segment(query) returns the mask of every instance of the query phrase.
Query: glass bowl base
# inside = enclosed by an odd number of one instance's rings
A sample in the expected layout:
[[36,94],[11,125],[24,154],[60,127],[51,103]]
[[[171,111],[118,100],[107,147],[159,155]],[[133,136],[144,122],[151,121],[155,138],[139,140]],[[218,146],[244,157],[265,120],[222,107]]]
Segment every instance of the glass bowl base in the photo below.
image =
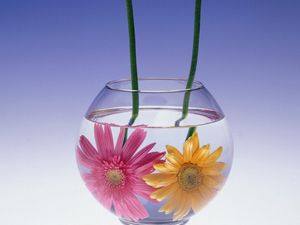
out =
[[128,225],[184,225],[188,223],[189,219],[180,221],[172,221],[156,222],[134,222],[123,219],[121,219],[119,220],[123,223],[121,224]]

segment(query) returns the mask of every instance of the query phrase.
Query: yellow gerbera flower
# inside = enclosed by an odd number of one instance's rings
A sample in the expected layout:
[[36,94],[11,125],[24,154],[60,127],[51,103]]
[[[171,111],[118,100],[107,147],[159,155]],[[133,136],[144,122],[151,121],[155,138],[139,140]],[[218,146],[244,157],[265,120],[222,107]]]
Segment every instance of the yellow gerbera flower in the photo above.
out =
[[174,212],[172,220],[181,220],[192,210],[195,212],[199,211],[216,193],[219,187],[223,184],[224,178],[221,174],[225,167],[225,162],[216,162],[222,154],[222,147],[220,147],[212,153],[210,153],[210,145],[205,145],[200,148],[199,140],[197,132],[194,132],[192,136],[184,143],[183,154],[173,146],[167,145],[166,148],[168,153],[166,156],[166,163],[156,164],[153,166],[159,173],[150,174],[143,177],[147,184],[158,189],[150,195],[150,197],[159,201],[169,200],[159,211],[168,214]]

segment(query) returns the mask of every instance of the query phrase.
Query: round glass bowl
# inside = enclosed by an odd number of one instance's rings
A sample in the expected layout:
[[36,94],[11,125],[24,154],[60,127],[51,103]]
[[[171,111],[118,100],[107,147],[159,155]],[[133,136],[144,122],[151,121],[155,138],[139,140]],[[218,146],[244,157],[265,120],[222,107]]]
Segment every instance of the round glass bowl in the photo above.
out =
[[[232,165],[233,151],[231,136],[223,113],[215,100],[202,83],[195,81],[190,89],[185,89],[187,80],[182,79],[143,78],[139,80],[140,90],[130,90],[131,80],[122,80],[109,82],[101,91],[91,105],[84,117],[76,149],[76,155],[81,175],[87,187],[94,196],[103,206],[119,217],[124,224],[184,224],[196,213],[214,198],[226,181]],[[130,120],[132,116],[132,98],[139,99],[139,111],[135,120]],[[183,99],[187,94],[189,98],[189,109],[186,117],[182,120],[182,109]]]

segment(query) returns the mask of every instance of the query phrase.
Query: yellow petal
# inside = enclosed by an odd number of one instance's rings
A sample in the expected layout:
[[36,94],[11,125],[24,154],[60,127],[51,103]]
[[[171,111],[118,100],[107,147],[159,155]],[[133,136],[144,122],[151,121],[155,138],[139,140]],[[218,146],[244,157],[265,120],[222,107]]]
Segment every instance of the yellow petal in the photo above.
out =
[[223,149],[224,148],[220,147],[212,153],[205,161],[204,163],[207,164],[213,163],[217,161],[222,154],[223,150]]
[[187,140],[189,141],[186,141],[183,148],[184,150],[183,156],[185,164],[187,162],[190,162],[192,158],[193,150],[193,143],[192,145],[191,140]]
[[175,211],[173,215],[173,221],[180,220],[181,220],[181,218],[177,216],[184,210],[184,206],[185,207],[187,201],[186,194],[184,191],[182,191],[182,195],[180,200],[179,201]]
[[202,154],[201,151],[201,149],[197,148],[199,149],[196,149],[193,153],[192,160],[191,158],[191,163],[196,164],[199,158],[200,154]]
[[174,214],[173,216],[173,220],[175,221],[182,220],[189,212],[192,206],[191,197],[188,192],[182,192],[184,193],[182,199],[180,206]]
[[208,144],[206,145],[205,145],[202,147],[201,148],[197,156],[196,155],[194,161],[200,166],[202,166],[205,161],[209,155],[210,153],[210,145]]
[[216,181],[216,182],[220,184],[221,187],[223,185],[225,181],[225,177],[221,175],[217,175],[219,176],[212,176],[210,177]]
[[159,212],[164,212],[165,214],[169,214],[174,211],[178,204],[178,192],[179,191],[175,192],[174,196],[162,207],[159,210]]
[[160,172],[163,173],[168,173],[169,172],[167,168],[165,167],[165,163],[158,163],[160,164],[155,164],[153,165],[154,169],[155,169]]
[[191,139],[192,139],[193,147],[193,151],[197,150],[199,147],[200,146],[199,141],[198,133],[196,132],[194,132]]
[[182,160],[183,160],[183,156],[182,155],[178,149],[170,145],[166,145],[166,147],[168,154],[172,154],[176,156],[176,157],[181,159]]
[[221,176],[217,176],[218,178],[216,179],[212,176],[205,176],[201,179],[203,179],[203,184],[210,188],[218,189],[222,184],[224,179],[222,179],[220,178],[224,176],[219,175]]
[[177,163],[175,164],[180,164],[180,165],[184,163],[183,156],[178,150],[178,149],[172,146],[168,145],[166,147],[168,153],[167,156],[172,156]]
[[201,174],[205,175],[209,175],[214,176],[220,175],[220,174],[224,169],[226,165],[225,163],[221,162],[217,162],[212,165],[208,167],[205,167],[201,169]]
[[170,185],[171,184],[177,182],[177,179],[176,174],[175,174],[158,173],[154,174],[149,174],[144,176],[143,178],[146,183],[151,186],[155,188],[157,188]]
[[176,173],[178,172],[178,168],[175,167],[168,163],[162,163],[158,164],[155,164],[153,167],[157,170],[162,173]]
[[156,199],[158,201],[162,201],[169,198],[173,195],[174,195],[178,188],[179,188],[177,183],[173,184],[172,185],[161,188],[152,193],[150,196],[152,199]]
[[219,189],[224,185],[225,181],[225,177],[221,175],[217,175],[219,176],[211,176],[211,178],[215,180],[216,183],[218,183],[218,189]]
[[196,132],[194,132],[190,138],[187,140],[189,140],[191,145],[192,145],[192,157],[199,148],[200,144],[199,145],[199,140],[198,133]]
[[175,193],[172,199],[159,210],[161,212],[166,212],[164,213],[169,214],[174,211],[178,208],[181,207],[182,203],[183,195],[183,191],[180,189],[178,189]]
[[167,154],[166,157],[166,159],[168,162],[169,163],[175,167],[177,168],[181,167],[182,163],[180,162],[179,157],[178,159],[175,155],[171,154]]
[[207,186],[203,185],[202,185],[199,187],[199,191],[202,196],[204,200],[205,204],[215,196],[216,192],[216,190],[209,188]]
[[203,207],[204,205],[205,207],[206,203],[203,198],[199,191],[198,192],[194,192],[192,196],[192,208],[195,213],[201,210]]

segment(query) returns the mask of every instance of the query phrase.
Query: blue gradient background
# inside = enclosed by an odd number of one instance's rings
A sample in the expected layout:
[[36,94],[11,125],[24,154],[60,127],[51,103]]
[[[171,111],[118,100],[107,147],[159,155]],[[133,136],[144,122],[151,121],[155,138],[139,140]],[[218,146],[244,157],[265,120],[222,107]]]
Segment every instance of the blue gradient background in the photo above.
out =
[[[59,0],[0,0],[0,198],[0,224],[19,225],[75,225],[118,224],[117,220],[100,207],[85,188],[78,174],[74,156],[74,145],[82,116],[94,97],[107,81],[126,77],[130,74],[128,50],[127,27],[124,0],[73,1]],[[203,2],[203,15],[200,57],[197,79],[203,82],[216,98],[222,107],[231,126],[235,143],[235,161],[230,179],[221,194],[204,210],[194,218],[190,224],[221,225],[251,225],[255,224],[272,225],[283,224],[300,225],[300,183],[299,150],[300,142],[300,0],[257,0],[247,1],[229,0],[225,1],[209,0]],[[190,62],[193,24],[193,0],[135,0],[138,59],[140,76],[187,76]]]

